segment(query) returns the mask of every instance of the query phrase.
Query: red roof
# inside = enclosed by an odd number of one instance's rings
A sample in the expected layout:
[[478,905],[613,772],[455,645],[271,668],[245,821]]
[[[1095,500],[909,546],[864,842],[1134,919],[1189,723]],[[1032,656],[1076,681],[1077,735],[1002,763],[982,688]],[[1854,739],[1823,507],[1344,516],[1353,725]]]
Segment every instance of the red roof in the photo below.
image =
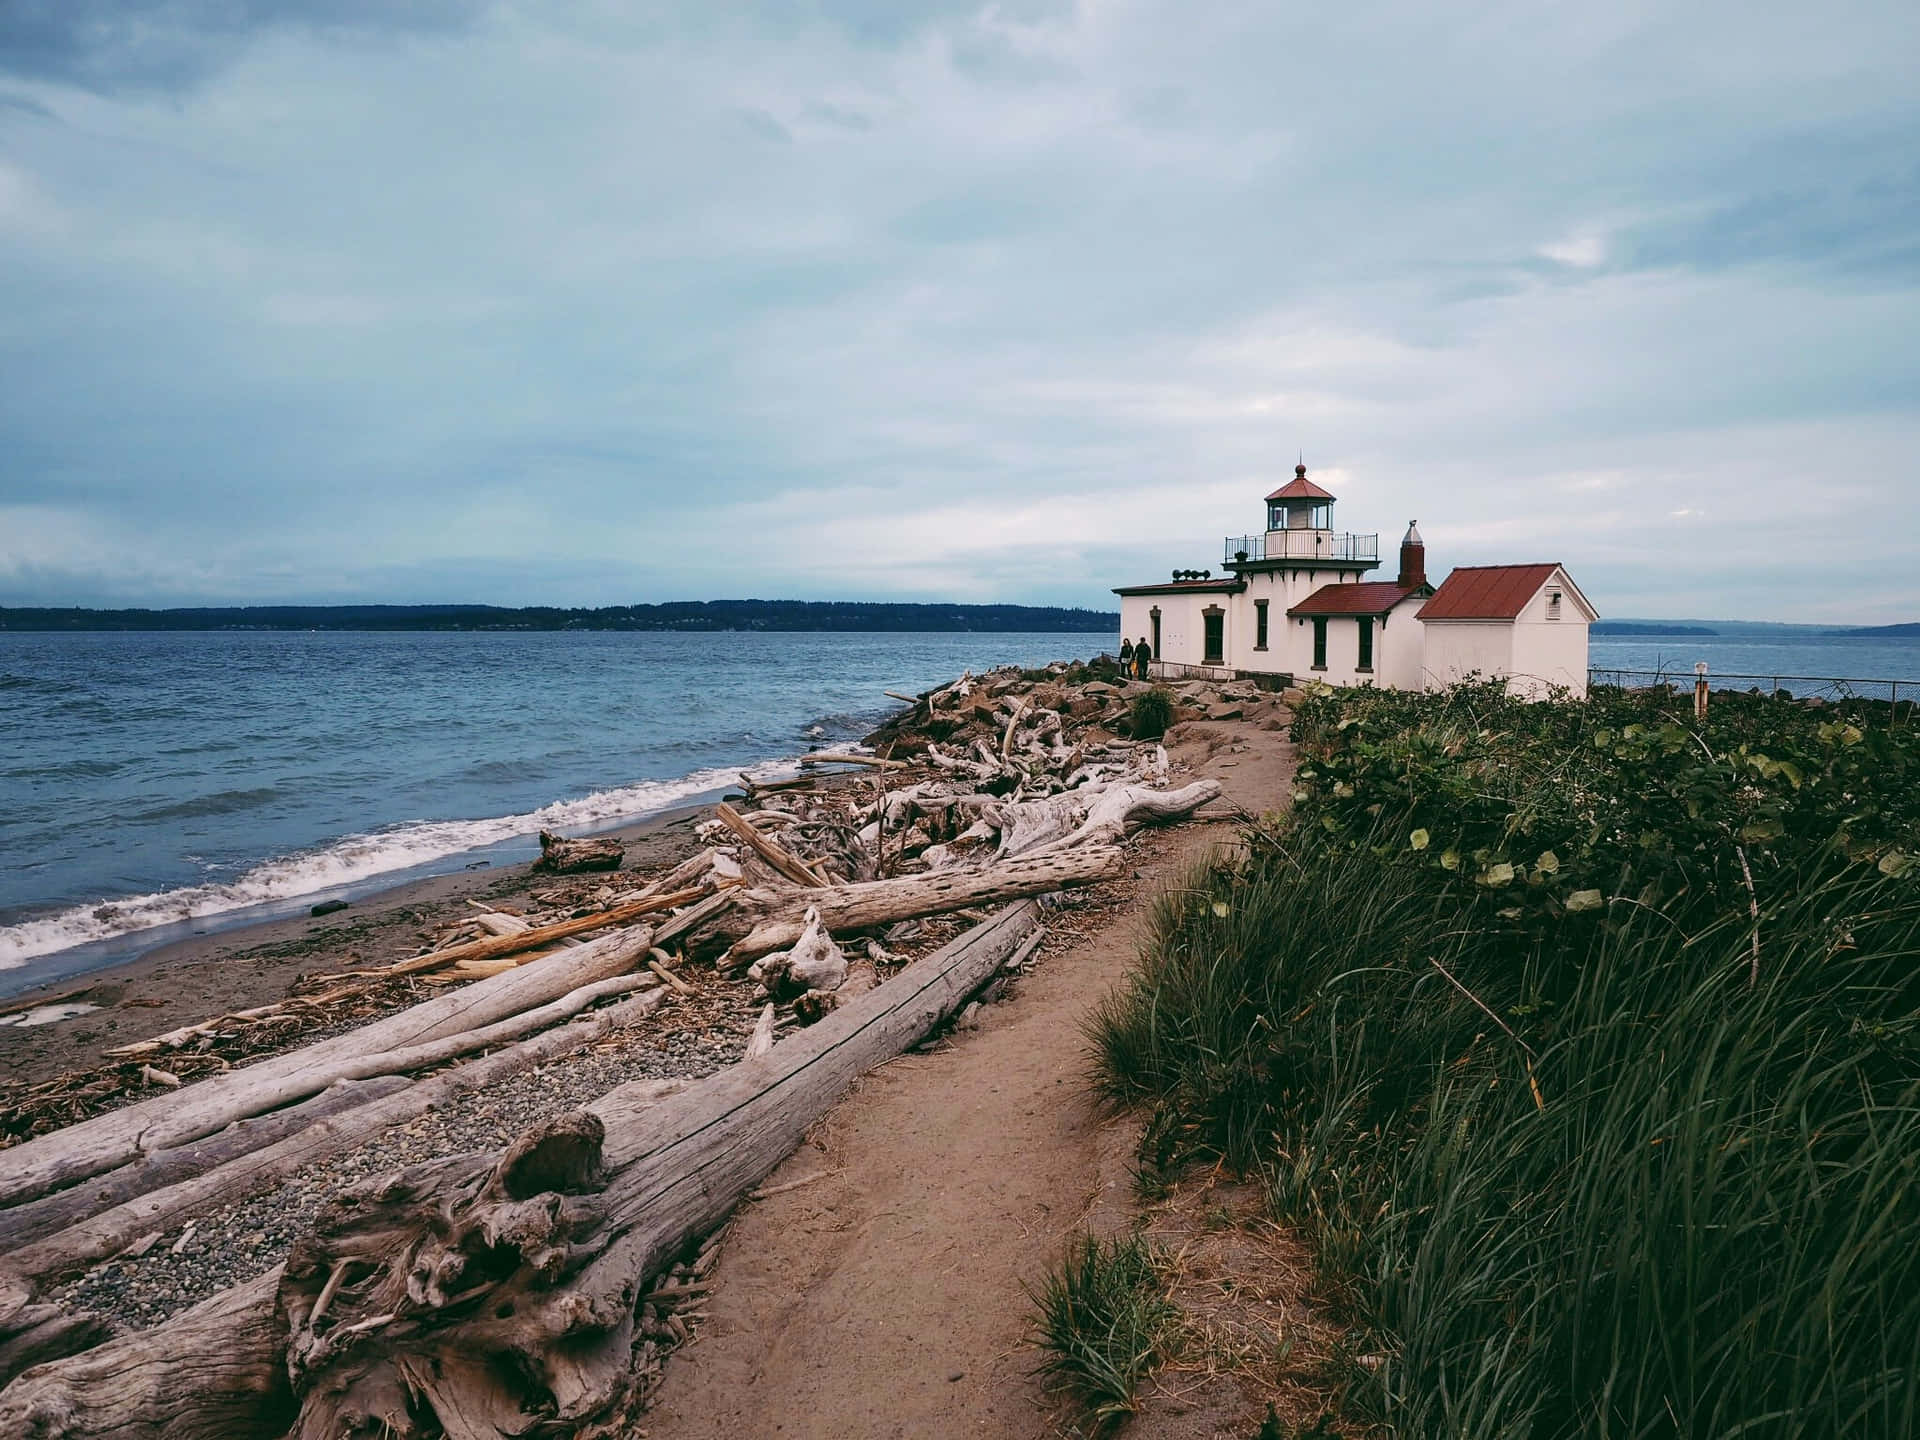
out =
[[1554,563],[1542,564],[1456,567],[1418,614],[1421,620],[1514,620],[1560,566]]
[[1287,612],[1289,616],[1308,616],[1377,615],[1386,613],[1403,600],[1422,591],[1425,586],[1403,586],[1394,582],[1333,583],[1321,587]]
[[1266,497],[1269,502],[1294,499],[1333,500],[1334,496],[1306,479],[1306,466],[1298,464],[1295,471],[1295,478]]
[[1114,587],[1112,592],[1123,596],[1186,593],[1212,593],[1227,594],[1236,593],[1245,588],[1245,581],[1232,575],[1213,579],[1160,582],[1136,586]]

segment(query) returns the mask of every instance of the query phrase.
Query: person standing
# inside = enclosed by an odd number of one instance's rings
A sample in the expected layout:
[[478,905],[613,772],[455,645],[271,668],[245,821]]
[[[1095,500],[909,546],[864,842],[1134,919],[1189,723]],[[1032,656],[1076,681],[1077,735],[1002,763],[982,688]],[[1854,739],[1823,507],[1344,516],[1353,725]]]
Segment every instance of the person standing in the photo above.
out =
[[1119,652],[1119,662],[1123,675],[1130,676],[1134,674],[1134,648],[1131,641],[1124,637]]
[[1153,655],[1147,638],[1143,635],[1134,647],[1134,657],[1137,668],[1138,678],[1145,680],[1150,678],[1150,665]]

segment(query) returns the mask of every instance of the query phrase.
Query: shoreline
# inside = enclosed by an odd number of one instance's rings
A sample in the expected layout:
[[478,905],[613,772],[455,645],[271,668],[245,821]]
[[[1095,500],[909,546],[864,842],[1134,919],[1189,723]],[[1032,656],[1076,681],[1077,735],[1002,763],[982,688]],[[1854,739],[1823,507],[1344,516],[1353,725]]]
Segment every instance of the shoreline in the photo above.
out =
[[[46,979],[3,996],[5,1014],[67,1000],[93,1007],[80,1014],[32,1026],[0,1025],[0,1082],[35,1082],[98,1063],[101,1048],[212,1015],[281,1000],[298,974],[353,957],[389,959],[412,953],[424,932],[454,916],[475,913],[468,900],[506,904],[559,878],[533,872],[531,859],[501,866],[440,872],[373,888],[350,901],[347,909],[315,918],[303,906],[297,913],[243,921],[160,942],[130,957]],[[671,867],[699,848],[692,829],[713,801],[693,800],[591,834],[621,838],[626,849],[621,872]]]
[[[187,941],[309,918],[312,905],[340,900],[357,907],[393,891],[470,870],[479,873],[505,874],[538,858],[537,829],[529,829],[468,845],[348,880],[135,928],[32,955],[0,967],[0,1018],[22,1009],[17,1000],[60,996],[96,977],[133,964],[161,950]],[[637,781],[629,788],[657,784],[674,787],[709,779],[707,788],[676,794],[657,810],[642,809],[614,818],[596,817],[581,823],[543,817],[545,811],[591,800],[594,796],[558,801],[504,818],[537,821],[573,838],[634,833],[650,821],[709,806],[723,795],[739,791],[742,776],[758,779],[787,778],[789,770],[798,773],[804,752],[700,769],[665,781]],[[58,917],[193,894],[197,887],[188,885],[132,896],[106,897],[48,912]],[[248,874],[297,860],[304,854],[327,854],[362,837],[350,833],[274,859],[254,862]],[[498,823],[486,818],[478,821],[421,822],[418,826]],[[50,917],[42,916],[15,922],[29,927]]]

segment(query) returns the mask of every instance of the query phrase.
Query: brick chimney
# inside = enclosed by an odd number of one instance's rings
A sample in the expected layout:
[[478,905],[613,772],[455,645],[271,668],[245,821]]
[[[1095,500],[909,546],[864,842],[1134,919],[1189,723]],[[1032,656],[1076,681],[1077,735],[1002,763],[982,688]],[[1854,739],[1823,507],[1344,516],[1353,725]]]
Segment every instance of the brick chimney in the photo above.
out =
[[1427,585],[1424,542],[1417,529],[1417,522],[1411,522],[1400,546],[1400,569],[1397,583],[1404,588]]

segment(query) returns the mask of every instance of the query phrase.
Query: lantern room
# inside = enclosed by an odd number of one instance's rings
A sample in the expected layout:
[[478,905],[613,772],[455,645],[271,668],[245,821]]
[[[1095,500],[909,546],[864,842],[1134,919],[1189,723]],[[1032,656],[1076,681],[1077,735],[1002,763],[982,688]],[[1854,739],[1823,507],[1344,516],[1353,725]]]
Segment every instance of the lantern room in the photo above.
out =
[[1331,512],[1334,496],[1308,480],[1305,464],[1296,465],[1294,479],[1267,496],[1267,531],[1272,532],[1288,530],[1331,531]]

